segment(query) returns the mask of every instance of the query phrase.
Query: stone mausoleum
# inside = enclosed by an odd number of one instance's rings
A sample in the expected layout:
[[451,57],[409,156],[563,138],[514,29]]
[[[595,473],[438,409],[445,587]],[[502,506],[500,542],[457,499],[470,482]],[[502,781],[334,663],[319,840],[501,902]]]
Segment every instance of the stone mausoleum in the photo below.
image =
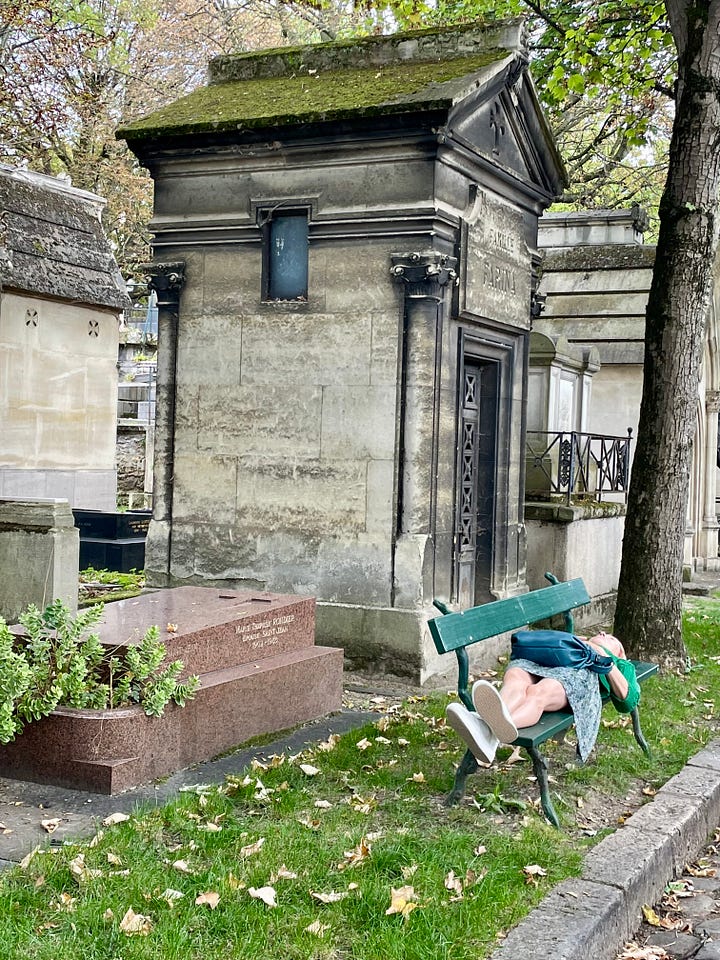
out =
[[119,132],[155,179],[153,287],[158,293],[159,331],[154,510],[147,546],[147,576],[152,585],[203,583],[317,596],[318,638],[344,647],[351,662],[425,678],[440,669],[426,626],[435,596],[462,607],[525,591],[524,434],[528,340],[536,285],[538,217],[563,187],[563,169],[530,80],[521,22],[504,22],[226,56],[211,62],[209,85]]
[[100,220],[105,200],[58,179],[0,163],[0,498],[67,499],[72,507],[114,511],[116,504],[115,440],[116,436],[118,327],[122,311],[129,303],[121,275]]

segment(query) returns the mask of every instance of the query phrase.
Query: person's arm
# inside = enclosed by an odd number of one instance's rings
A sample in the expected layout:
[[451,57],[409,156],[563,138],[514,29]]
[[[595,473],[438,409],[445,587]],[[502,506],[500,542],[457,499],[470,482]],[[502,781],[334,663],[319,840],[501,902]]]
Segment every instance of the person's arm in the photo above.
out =
[[637,707],[640,699],[640,689],[633,664],[627,660],[623,645],[618,639],[609,634],[601,634],[586,640],[592,648],[604,654],[609,654],[615,663],[609,674],[599,677],[601,685],[609,694],[617,710],[622,713],[629,713]]
[[[584,638],[586,643],[603,656],[611,655],[624,658],[624,649],[618,640],[610,635],[601,634],[592,638]],[[627,698],[629,690],[629,682],[614,662],[609,673],[604,675],[609,687],[611,694],[622,702]]]

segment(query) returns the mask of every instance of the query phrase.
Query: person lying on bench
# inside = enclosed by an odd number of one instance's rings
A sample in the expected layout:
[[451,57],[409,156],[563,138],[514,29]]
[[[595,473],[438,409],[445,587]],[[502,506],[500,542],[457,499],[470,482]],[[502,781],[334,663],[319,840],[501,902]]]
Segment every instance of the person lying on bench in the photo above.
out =
[[446,708],[446,720],[468,746],[479,762],[491,764],[499,743],[512,744],[518,735],[518,729],[536,724],[545,712],[572,709],[577,735],[577,751],[583,764],[593,748],[599,728],[603,693],[608,693],[619,712],[630,713],[640,700],[640,690],[633,665],[626,658],[622,643],[612,635],[601,633],[591,638],[580,638],[600,654],[611,657],[613,664],[610,672],[602,676],[586,668],[564,667],[545,667],[525,659],[512,659],[504,675],[500,692],[488,680],[480,679],[472,687],[472,699],[477,713],[473,713],[460,703],[452,702]]

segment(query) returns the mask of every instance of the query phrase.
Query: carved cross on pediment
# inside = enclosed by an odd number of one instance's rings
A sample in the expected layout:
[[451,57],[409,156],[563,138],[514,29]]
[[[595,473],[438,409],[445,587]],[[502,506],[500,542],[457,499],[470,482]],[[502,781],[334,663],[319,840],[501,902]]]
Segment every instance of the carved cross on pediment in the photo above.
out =
[[38,314],[37,310],[33,309],[26,309],[26,318],[25,322],[27,326],[37,327],[38,323]]
[[500,139],[505,135],[506,129],[503,120],[503,112],[499,102],[496,101],[491,108],[490,113],[490,127],[493,133],[493,146],[492,151],[494,155],[500,154]]

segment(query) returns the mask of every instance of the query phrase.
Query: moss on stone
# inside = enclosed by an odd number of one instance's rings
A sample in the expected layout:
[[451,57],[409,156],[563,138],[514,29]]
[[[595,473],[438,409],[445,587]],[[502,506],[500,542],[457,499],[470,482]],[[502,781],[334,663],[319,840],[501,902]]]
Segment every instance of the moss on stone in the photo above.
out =
[[508,57],[508,50],[495,48],[474,56],[435,61],[394,63],[387,66],[300,74],[262,79],[211,84],[140,120],[122,127],[117,136],[133,141],[165,135],[181,135],[251,129],[416,111],[449,107],[459,93],[466,91],[472,76],[491,64]]
[[652,269],[655,257],[655,247],[651,245],[629,244],[590,244],[564,248],[547,248],[543,262],[543,270],[545,274],[556,271],[583,271],[629,269]]

